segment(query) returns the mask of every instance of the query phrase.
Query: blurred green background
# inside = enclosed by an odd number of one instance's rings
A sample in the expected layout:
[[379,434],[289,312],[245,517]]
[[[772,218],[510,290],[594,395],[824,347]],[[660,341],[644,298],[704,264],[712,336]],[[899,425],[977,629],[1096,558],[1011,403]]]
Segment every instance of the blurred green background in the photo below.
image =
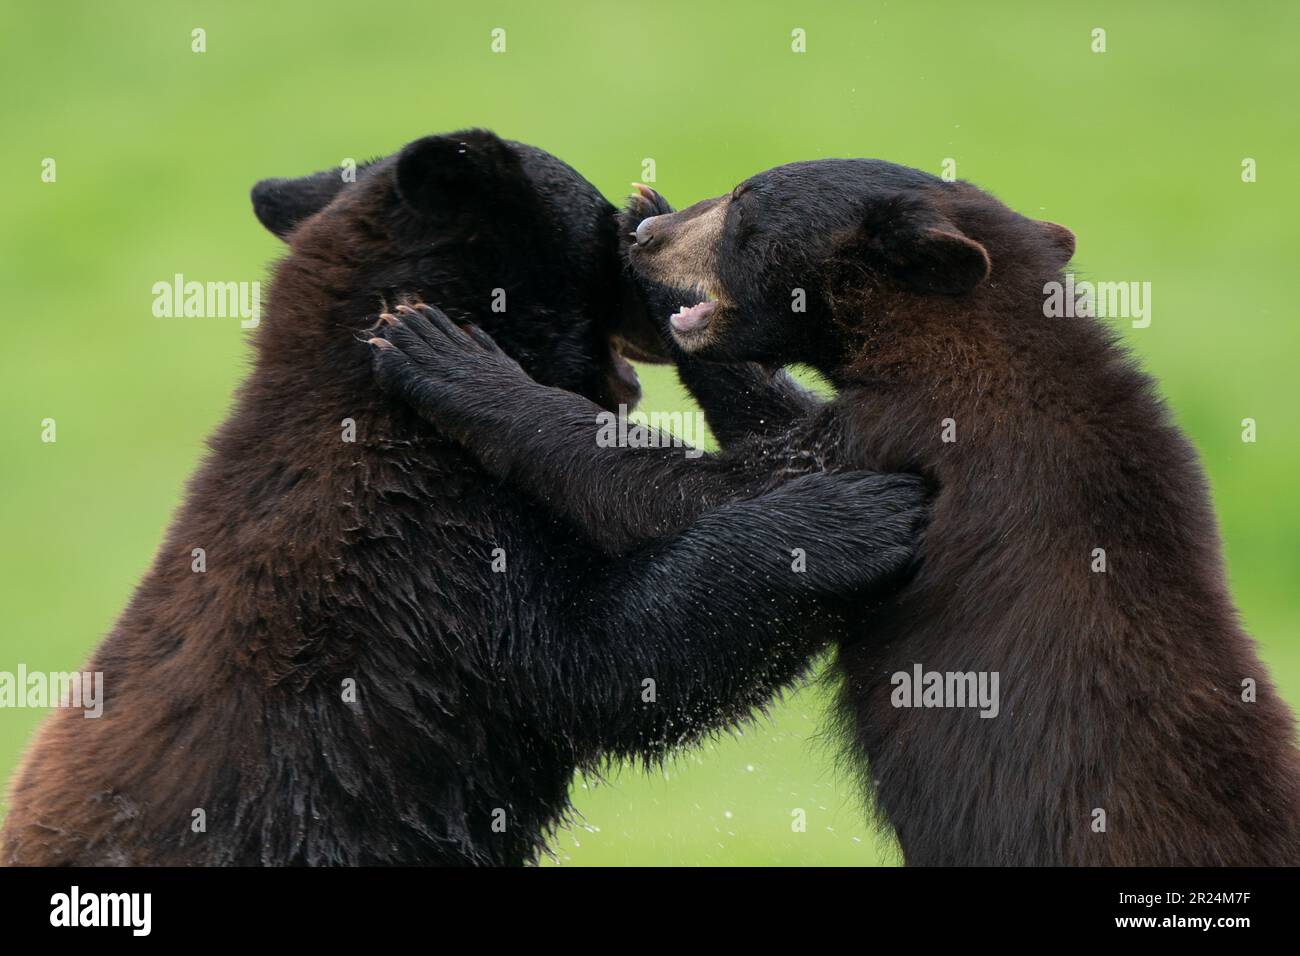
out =
[[[1086,5],[843,3],[461,3],[9,2],[0,11],[5,187],[0,253],[8,328],[0,346],[0,597],[0,670],[76,668],[111,624],[149,562],[208,434],[224,416],[250,356],[238,319],[154,319],[150,286],[179,272],[200,281],[262,280],[281,247],[253,219],[246,191],[260,177],[297,174],[389,152],[423,134],[479,124],[558,153],[617,201],[653,157],[658,187],[679,206],[723,191],[750,173],[791,159],[878,156],[938,173],[944,160],[1024,213],[1065,223],[1079,235],[1075,270],[1098,279],[1152,282],[1152,326],[1125,332],[1203,453],[1221,517],[1233,587],[1245,620],[1291,704],[1300,705],[1298,468],[1296,266],[1300,5],[1281,1],[1203,9],[1183,3]],[[628,768],[600,786],[576,785],[583,822],[554,841],[562,864],[865,864],[896,861],[892,842],[866,827],[854,788],[834,769],[834,746],[818,736],[824,697],[815,687],[790,696],[767,720],[647,774]],[[0,778],[7,780],[41,713],[0,709]],[[646,411],[687,405],[670,373],[644,369]],[[45,417],[57,419],[57,444],[39,440]],[[807,810],[807,833],[791,832],[791,809]],[[1241,442],[1241,420],[1257,420],[1258,442]],[[207,53],[190,52],[193,28],[206,29]],[[1258,182],[1241,181],[1245,157],[1258,161]],[[506,53],[491,53],[491,32],[506,29]],[[793,29],[806,30],[807,53],[791,52]],[[57,182],[41,182],[44,158],[56,159]],[[1106,29],[1106,53],[1091,52],[1095,27]]]

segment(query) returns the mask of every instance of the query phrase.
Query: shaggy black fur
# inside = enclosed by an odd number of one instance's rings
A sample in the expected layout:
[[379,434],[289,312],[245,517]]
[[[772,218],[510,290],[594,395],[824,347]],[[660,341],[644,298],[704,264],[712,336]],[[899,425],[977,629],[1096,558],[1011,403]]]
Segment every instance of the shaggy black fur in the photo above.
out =
[[[872,475],[810,476],[754,501],[708,498],[691,489],[597,480],[624,507],[670,493],[682,504],[675,521],[631,539],[601,529],[602,519],[571,521],[488,476],[457,444],[376,389],[363,330],[380,304],[421,297],[489,330],[532,377],[609,408],[636,398],[635,379],[610,345],[626,348],[649,330],[619,261],[615,211],[577,172],[540,150],[469,131],[415,141],[398,155],[364,166],[354,186],[332,173],[259,184],[253,195],[259,219],[291,245],[278,267],[256,343],[257,360],[142,585],[87,667],[105,673],[106,707],[98,721],[61,709],[45,723],[16,780],[0,846],[0,861],[29,864],[263,864],[520,863],[534,857],[565,810],[573,771],[621,754],[647,758],[745,717],[803,670],[844,597],[886,579],[908,562],[922,501],[915,479]],[[807,573],[792,573],[792,548],[807,549]],[[207,572],[193,572],[191,550],[206,549]],[[487,372],[470,390],[498,387]]]

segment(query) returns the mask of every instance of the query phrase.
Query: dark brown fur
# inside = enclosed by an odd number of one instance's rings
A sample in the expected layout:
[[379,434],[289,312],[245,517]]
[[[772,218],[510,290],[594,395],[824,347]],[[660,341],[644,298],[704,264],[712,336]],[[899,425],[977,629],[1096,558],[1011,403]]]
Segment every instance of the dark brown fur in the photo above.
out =
[[[196,475],[148,574],[86,669],[105,673],[103,717],[59,708],[44,723],[16,777],[0,843],[0,862],[10,864],[515,864],[532,860],[566,812],[572,773],[623,755],[647,760],[745,717],[802,672],[821,639],[813,626],[841,595],[887,577],[908,562],[923,499],[915,479],[905,476],[810,476],[756,502],[684,497],[680,523],[632,541],[605,527],[586,534],[515,489],[495,481],[449,437],[384,395],[371,370],[366,315],[406,294],[436,301],[459,320],[482,322],[534,377],[606,406],[635,401],[637,388],[610,347],[637,335],[626,305],[613,208],[590,183],[550,154],[478,130],[418,140],[344,187],[335,171],[254,188],[258,217],[291,245],[275,274],[250,376]],[[818,555],[805,574],[791,574],[785,541],[801,541]],[[642,486],[608,488],[629,504],[648,494]],[[490,309],[497,286],[509,294],[506,312]],[[206,572],[191,570],[195,547],[206,549]],[[355,422],[355,442],[342,440],[345,419]]]
[[[750,225],[751,287],[768,288],[792,256],[825,255],[831,266],[802,275],[822,296],[803,320],[770,308],[737,313],[714,347],[732,357],[810,361],[836,382],[840,396],[819,415],[808,442],[841,467],[918,471],[942,488],[923,544],[923,568],[897,601],[871,619],[870,636],[840,648],[844,727],[865,762],[883,817],[894,825],[909,863],[1124,864],[1271,864],[1300,862],[1300,775],[1291,717],[1241,627],[1227,587],[1210,493],[1194,449],[1172,422],[1152,385],[1101,323],[1091,318],[1044,318],[1044,284],[1060,278],[1074,241],[1061,227],[1026,219],[970,185],[829,162],[754,177],[739,200]],[[910,709],[892,706],[890,676],[919,662],[928,670],[1001,673],[1001,715],[987,720],[968,708]],[[776,341],[773,322],[798,325],[815,352],[746,353],[746,341]],[[792,216],[833,227],[834,246],[790,252]],[[953,238],[939,249],[917,248],[937,231]],[[781,252],[762,246],[763,230],[780,232]],[[1107,571],[1092,571],[1094,548],[1105,549]],[[944,419],[955,420],[956,441],[943,442]],[[952,289],[931,280],[929,271],[957,278]],[[1245,680],[1257,682],[1257,701],[1243,700]],[[1106,832],[1093,830],[1095,809],[1106,811]]]
[[[679,520],[678,488],[722,496],[730,486],[828,468],[919,472],[940,488],[919,569],[898,598],[877,610],[863,604],[859,630],[840,641],[842,735],[862,768],[863,783],[912,864],[1295,864],[1300,862],[1300,773],[1291,714],[1271,683],[1231,604],[1208,489],[1194,450],[1110,331],[1094,319],[1044,317],[1044,285],[1060,278],[1074,246],[1068,230],[1020,216],[975,188],[878,161],[833,160],[789,165],[753,177],[732,193],[673,214],[664,204],[644,209],[630,255],[661,315],[709,296],[715,303],[706,326],[674,331],[682,379],[697,397],[727,452],[695,462],[671,462],[642,451],[594,449],[577,400],[517,377],[485,406],[450,382],[438,361],[428,360],[404,394],[433,421],[473,404],[474,429],[457,436],[504,474],[570,514],[614,514],[618,505],[591,475],[663,489],[658,498],[618,512],[616,521],[651,528]],[[927,671],[1000,674],[1000,714],[989,720],[975,708],[894,706],[892,676],[918,665]],[[772,366],[804,361],[828,376],[840,393],[823,406],[785,377],[744,360]],[[537,424],[565,418],[573,422],[566,439],[532,440]],[[496,431],[514,434],[507,455],[484,439]],[[795,289],[807,292],[807,312],[790,310]],[[477,358],[446,340],[460,366]],[[1105,549],[1107,570],[1092,570],[1096,548]],[[948,418],[956,425],[955,442],[942,441]],[[1245,681],[1257,683],[1257,700],[1246,700]],[[679,260],[674,242],[693,236]]]

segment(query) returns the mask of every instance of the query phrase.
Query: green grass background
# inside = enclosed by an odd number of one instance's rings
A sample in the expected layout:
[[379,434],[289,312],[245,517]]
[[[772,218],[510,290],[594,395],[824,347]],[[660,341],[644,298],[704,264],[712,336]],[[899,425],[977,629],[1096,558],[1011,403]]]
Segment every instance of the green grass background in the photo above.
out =
[[[546,148],[573,164],[616,201],[654,157],[659,188],[679,206],[722,191],[752,172],[790,160],[840,155],[881,157],[936,172],[944,160],[1024,213],[1068,224],[1078,235],[1077,271],[1102,279],[1153,282],[1153,325],[1126,333],[1203,453],[1221,518],[1233,587],[1245,620],[1290,702],[1300,704],[1297,397],[1296,234],[1300,6],[1282,1],[1249,4],[833,3],[453,3],[17,2],[0,9],[4,198],[0,242],[6,328],[0,344],[0,670],[76,668],[111,624],[149,562],[208,434],[224,415],[250,355],[237,319],[153,319],[151,285],[178,272],[198,281],[261,279],[281,248],[254,220],[245,194],[259,177],[298,174],[392,151],[419,135],[477,124]],[[865,825],[853,788],[834,770],[834,748],[817,736],[823,699],[816,689],[796,693],[757,726],[686,755],[654,775],[627,768],[600,787],[575,787],[583,822],[554,841],[560,863],[788,864],[893,862],[894,848]],[[0,778],[8,778],[41,713],[0,709]],[[669,373],[647,370],[645,411],[687,406]],[[491,28],[507,29],[507,53],[489,52]],[[57,419],[58,443],[40,442],[40,421]],[[1239,440],[1244,417],[1258,420],[1258,443]],[[207,53],[190,52],[192,28],[207,29]],[[1107,53],[1090,52],[1092,28],[1107,29]],[[40,182],[42,158],[57,159],[57,183]],[[1242,158],[1258,160],[1258,182],[1241,182]],[[807,30],[807,53],[790,52],[793,28]],[[791,832],[794,807],[808,811],[807,833]]]

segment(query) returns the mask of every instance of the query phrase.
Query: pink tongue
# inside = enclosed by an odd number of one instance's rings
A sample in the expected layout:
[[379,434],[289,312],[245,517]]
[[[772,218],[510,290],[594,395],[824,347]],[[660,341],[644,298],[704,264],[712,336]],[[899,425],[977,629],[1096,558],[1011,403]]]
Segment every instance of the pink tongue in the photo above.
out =
[[709,318],[716,308],[717,303],[709,301],[697,304],[688,308],[684,308],[670,317],[670,323],[674,330],[684,332],[695,330],[706,324]]

